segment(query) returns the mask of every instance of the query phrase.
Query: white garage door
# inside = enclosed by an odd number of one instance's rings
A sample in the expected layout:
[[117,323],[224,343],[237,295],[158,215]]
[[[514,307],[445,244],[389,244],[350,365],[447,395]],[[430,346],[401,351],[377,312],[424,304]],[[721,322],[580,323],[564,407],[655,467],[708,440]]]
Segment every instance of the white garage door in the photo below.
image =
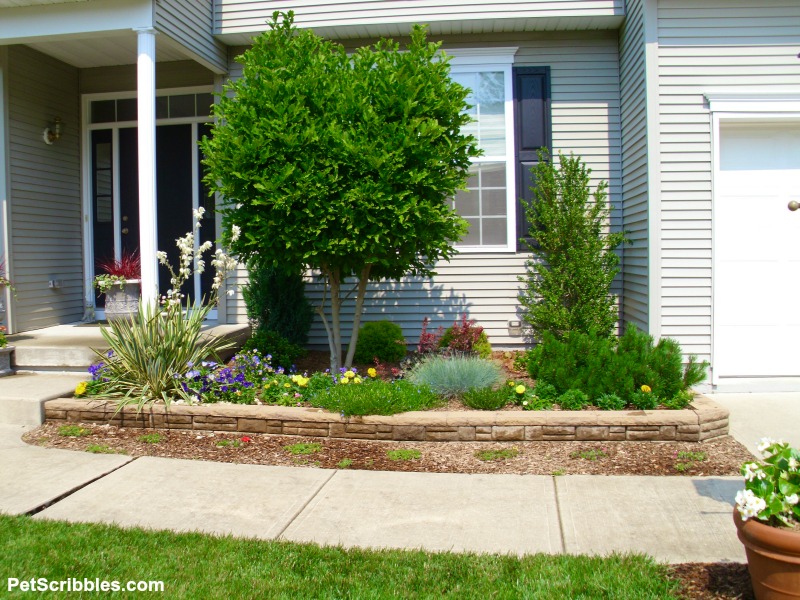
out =
[[791,212],[786,208],[790,200],[800,201],[800,122],[721,125],[720,169],[715,180],[714,211],[714,323],[713,356],[714,378],[767,378],[800,377],[800,211]]

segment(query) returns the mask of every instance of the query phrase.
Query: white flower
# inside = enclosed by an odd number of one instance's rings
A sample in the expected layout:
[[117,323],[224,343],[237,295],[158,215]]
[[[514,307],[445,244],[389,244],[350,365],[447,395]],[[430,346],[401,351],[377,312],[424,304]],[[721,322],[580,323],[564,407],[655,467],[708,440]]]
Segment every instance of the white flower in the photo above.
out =
[[234,242],[238,240],[240,236],[241,232],[241,231],[240,227],[236,225],[232,225],[231,230],[231,241]]
[[746,463],[743,467],[744,471],[743,475],[746,481],[750,481],[757,478],[760,479],[766,479],[766,474],[761,469],[757,463],[749,462],[751,463]]
[[797,505],[800,500],[800,499],[797,494],[793,494],[785,497],[785,501],[790,505]]
[[758,497],[750,490],[740,490],[735,497],[737,508],[743,520],[747,520],[751,518],[756,517],[766,508],[766,503],[763,499]]
[[771,438],[765,437],[758,442],[757,448],[759,452],[763,453],[771,446],[777,442]]
[[202,220],[205,210],[202,206],[197,209],[193,211],[193,215],[196,220],[198,221]]
[[790,457],[788,461],[788,465],[790,470],[798,470],[798,462],[794,457]]

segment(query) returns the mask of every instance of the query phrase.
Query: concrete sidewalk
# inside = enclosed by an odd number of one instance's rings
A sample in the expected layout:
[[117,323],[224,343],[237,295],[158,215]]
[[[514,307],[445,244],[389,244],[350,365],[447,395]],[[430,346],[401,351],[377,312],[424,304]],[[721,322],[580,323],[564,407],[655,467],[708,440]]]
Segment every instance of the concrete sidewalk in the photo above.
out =
[[350,471],[244,465],[147,457],[137,458],[43,449],[21,443],[22,426],[1,426],[0,431],[0,513],[35,514],[35,518],[104,523],[269,539],[280,539],[350,547],[421,548],[434,551],[469,551],[519,554],[545,553],[604,554],[614,551],[644,552],[667,562],[745,561],[731,520],[732,500],[741,483],[739,477],[722,478],[477,475]]

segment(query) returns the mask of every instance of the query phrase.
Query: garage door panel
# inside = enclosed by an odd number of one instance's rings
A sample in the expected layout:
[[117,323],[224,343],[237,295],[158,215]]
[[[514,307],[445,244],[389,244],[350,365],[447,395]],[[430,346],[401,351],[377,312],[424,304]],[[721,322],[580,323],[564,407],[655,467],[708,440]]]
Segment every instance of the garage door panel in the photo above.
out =
[[715,181],[714,215],[714,297],[713,362],[715,377],[800,377],[800,363],[795,342],[800,332],[800,277],[800,211],[793,213],[787,209],[788,202],[800,194],[800,124],[762,124],[757,127],[721,127],[720,170]]

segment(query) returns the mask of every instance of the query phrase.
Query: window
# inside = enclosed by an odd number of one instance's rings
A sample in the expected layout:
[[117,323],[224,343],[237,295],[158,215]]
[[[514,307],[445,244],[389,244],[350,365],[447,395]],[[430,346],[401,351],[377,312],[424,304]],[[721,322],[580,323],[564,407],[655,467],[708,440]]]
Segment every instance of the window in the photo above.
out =
[[473,160],[466,191],[459,191],[452,201],[454,209],[469,223],[469,231],[456,247],[461,251],[507,251],[515,249],[516,223],[513,214],[515,203],[515,187],[513,132],[513,106],[511,68],[516,48],[497,48],[478,51],[447,51],[451,56],[451,78],[472,91],[466,101],[473,107],[468,110],[474,121],[462,130],[476,138],[483,155]]
[[472,107],[468,112],[475,120],[463,130],[474,135],[484,153],[473,161],[466,190],[458,192],[452,202],[455,209],[469,224],[469,232],[456,246],[461,252],[512,251],[528,249],[524,247],[518,248],[520,238],[528,234],[521,197],[530,198],[530,169],[538,159],[537,150],[551,147],[549,85],[549,67],[512,67],[516,48],[486,48],[478,50],[448,50],[451,60],[451,78],[472,91],[467,100]]

